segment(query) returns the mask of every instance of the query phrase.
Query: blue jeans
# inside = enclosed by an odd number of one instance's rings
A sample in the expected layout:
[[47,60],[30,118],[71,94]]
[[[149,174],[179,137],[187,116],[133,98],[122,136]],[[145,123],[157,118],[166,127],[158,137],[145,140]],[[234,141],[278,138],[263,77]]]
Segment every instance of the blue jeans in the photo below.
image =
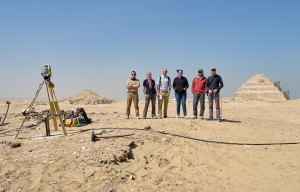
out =
[[180,102],[182,103],[183,113],[185,117],[187,115],[186,108],[186,94],[187,96],[186,92],[182,92],[182,93],[175,92],[176,103],[177,115],[180,115]]

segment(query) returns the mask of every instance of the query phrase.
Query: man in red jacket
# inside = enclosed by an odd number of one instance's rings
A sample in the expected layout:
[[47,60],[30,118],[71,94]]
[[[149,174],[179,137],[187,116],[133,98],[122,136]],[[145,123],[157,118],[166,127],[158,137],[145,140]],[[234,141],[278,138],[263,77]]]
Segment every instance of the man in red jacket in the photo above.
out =
[[198,71],[198,75],[195,77],[194,78],[192,82],[192,86],[191,90],[193,95],[193,112],[194,116],[193,119],[196,119],[197,117],[197,108],[199,100],[200,100],[200,118],[203,119],[203,116],[205,108],[205,93],[207,92],[205,87],[206,83],[206,77],[204,76],[203,69],[199,69]]

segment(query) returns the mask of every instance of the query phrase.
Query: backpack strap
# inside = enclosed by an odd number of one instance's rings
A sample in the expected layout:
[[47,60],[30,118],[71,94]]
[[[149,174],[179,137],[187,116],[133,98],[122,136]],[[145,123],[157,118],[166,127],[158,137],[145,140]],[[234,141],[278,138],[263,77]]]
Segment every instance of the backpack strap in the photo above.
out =
[[161,76],[159,76],[159,84],[158,89],[160,92],[161,80]]

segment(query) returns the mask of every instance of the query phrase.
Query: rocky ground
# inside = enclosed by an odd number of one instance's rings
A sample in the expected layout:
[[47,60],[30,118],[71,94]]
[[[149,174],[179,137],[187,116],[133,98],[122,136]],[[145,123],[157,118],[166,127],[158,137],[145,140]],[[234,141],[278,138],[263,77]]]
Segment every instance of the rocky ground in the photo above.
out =
[[[255,101],[238,102],[223,98],[222,115],[225,120],[221,122],[193,119],[175,118],[175,105],[172,101],[169,105],[169,118],[163,119],[139,119],[135,118],[125,119],[125,113],[126,102],[119,101],[111,104],[95,105],[82,105],[94,122],[88,126],[67,128],[68,136],[63,136],[61,128],[56,132],[50,120],[51,133],[52,137],[46,138],[36,137],[45,134],[45,126],[43,122],[35,126],[39,119],[34,117],[25,122],[26,128],[22,129],[18,139],[14,139],[23,118],[21,111],[27,107],[30,101],[12,101],[9,112],[4,125],[0,127],[0,191],[150,191],[295,191],[299,191],[300,185],[300,168],[299,155],[300,145],[293,142],[300,142],[300,101],[269,102]],[[134,135],[115,138],[101,138],[92,143],[91,138],[91,132],[105,129],[101,136],[109,136],[134,133]],[[48,105],[44,101],[40,101],[34,106],[37,113],[47,109]],[[67,103],[60,103],[60,108],[66,110],[78,107]],[[187,101],[188,116],[192,118],[192,101]],[[1,117],[6,111],[5,102],[1,101],[0,108]],[[13,142],[20,142],[22,146],[14,148],[10,147]],[[144,102],[140,101],[140,113],[144,107]],[[208,107],[206,102],[206,118],[208,113]],[[273,145],[252,145],[269,143]],[[151,126],[151,129],[143,130],[147,126]],[[292,144],[275,144],[288,142]],[[132,105],[132,115],[134,110]]]

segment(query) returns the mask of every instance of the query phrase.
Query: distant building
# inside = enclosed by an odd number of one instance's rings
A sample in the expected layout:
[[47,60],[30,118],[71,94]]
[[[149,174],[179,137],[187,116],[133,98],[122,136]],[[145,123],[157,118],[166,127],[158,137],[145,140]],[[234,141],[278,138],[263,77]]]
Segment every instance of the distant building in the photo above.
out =
[[237,90],[238,91],[233,94],[232,98],[236,100],[253,100],[274,101],[282,101],[289,100],[290,96],[289,95],[289,91],[282,91],[280,85],[280,81],[276,82],[272,82],[263,74],[254,74],[248,81],[242,85],[242,87]]

